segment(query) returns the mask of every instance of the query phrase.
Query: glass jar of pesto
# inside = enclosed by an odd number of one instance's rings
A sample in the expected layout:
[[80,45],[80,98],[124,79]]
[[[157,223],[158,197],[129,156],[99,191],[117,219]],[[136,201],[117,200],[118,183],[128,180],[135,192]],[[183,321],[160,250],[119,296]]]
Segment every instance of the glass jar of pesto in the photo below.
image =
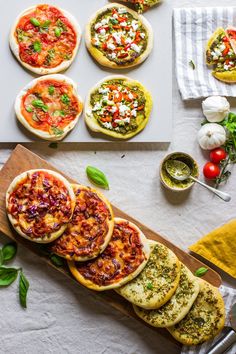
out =
[[199,174],[199,170],[197,162],[188,154],[183,152],[175,152],[168,154],[162,161],[160,167],[160,178],[161,182],[164,186],[170,190],[175,191],[185,191],[192,187],[194,184],[193,180],[187,179],[183,181],[179,181],[173,178],[167,171],[165,165],[166,167],[166,165],[167,160],[169,165],[171,165],[171,161],[176,160],[181,161],[188,165],[190,169],[191,173],[192,176],[198,178]]

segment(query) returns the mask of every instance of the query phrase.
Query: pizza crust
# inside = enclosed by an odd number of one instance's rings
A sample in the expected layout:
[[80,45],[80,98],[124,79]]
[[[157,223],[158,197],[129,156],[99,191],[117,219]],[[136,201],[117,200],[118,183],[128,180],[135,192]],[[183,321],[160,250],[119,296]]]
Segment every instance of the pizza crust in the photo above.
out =
[[[83,108],[82,98],[78,95],[77,90],[77,86],[75,82],[67,76],[59,74],[54,74],[40,77],[33,80],[24,87],[19,93],[16,98],[15,103],[15,109],[16,117],[25,128],[32,133],[37,136],[45,140],[52,141],[57,141],[61,140],[75,127],[82,112]],[[37,82],[47,80],[52,79],[59,81],[65,82],[69,84],[73,87],[73,93],[78,99],[80,108],[80,112],[77,114],[76,118],[72,121],[63,129],[64,133],[59,136],[55,134],[49,134],[48,132],[33,128],[27,121],[24,117],[21,111],[21,104],[22,98],[27,92],[31,88],[32,88]]]
[[212,75],[217,79],[221,81],[229,84],[233,84],[236,83],[236,69],[229,71],[218,72],[220,71],[212,71]]
[[[147,263],[150,255],[150,248],[148,242],[148,241],[145,236],[142,232],[136,225],[129,221],[128,220],[129,225],[137,231],[139,235],[141,242],[143,246],[143,252],[145,256],[145,260],[141,263],[135,271],[127,276],[121,279],[117,282],[109,285],[100,286],[85,278],[82,275],[77,269],[75,263],[72,261],[68,261],[68,265],[71,272],[77,281],[86,287],[93,290],[98,291],[103,291],[113,289],[121,286],[125,284],[133,279],[143,270]],[[127,220],[120,218],[115,218],[114,220],[116,224],[119,223],[127,222]]]
[[[153,48],[153,31],[151,25],[144,16],[138,14],[134,11],[127,7],[121,4],[116,3],[112,3],[105,6],[98,10],[90,19],[86,26],[85,31],[85,40],[86,46],[88,50],[94,59],[101,65],[110,68],[115,69],[119,69],[130,68],[138,65],[142,63],[150,54]],[[101,14],[107,9],[112,8],[121,8],[119,7],[125,8],[127,12],[131,13],[134,18],[141,21],[148,34],[148,39],[147,46],[144,52],[137,58],[131,63],[124,65],[118,65],[114,62],[109,60],[103,53],[91,44],[91,26],[93,22],[96,22],[97,17]]]
[[200,286],[198,280],[185,265],[181,264],[181,268],[180,279],[179,284],[174,294],[167,303],[158,309],[154,310],[147,310],[142,308],[138,306],[133,305],[134,310],[137,316],[149,324],[154,327],[169,327],[174,325],[182,320],[186,316],[197,297],[200,289]]
[[200,291],[192,307],[186,316],[178,323],[174,326],[166,328],[176,340],[185,345],[197,345],[213,338],[223,329],[225,322],[225,313],[224,302],[222,297],[218,289],[202,279],[199,279],[200,285]]
[[[85,106],[85,121],[87,125],[92,131],[110,136],[114,138],[125,140],[129,139],[136,135],[145,128],[149,120],[150,115],[152,110],[153,102],[151,94],[140,82],[123,75],[111,75],[106,77],[100,81],[90,90],[86,99]],[[145,109],[145,113],[146,119],[139,126],[137,130],[124,135],[118,132],[109,130],[102,127],[97,121],[94,117],[92,111],[92,107],[90,103],[90,97],[103,83],[115,79],[121,79],[127,82],[139,87],[144,93],[146,100]]]
[[181,264],[176,256],[172,251],[162,244],[152,240],[148,240],[151,251],[149,261],[143,271],[132,281],[116,290],[120,295],[133,304],[145,309],[151,310],[152,309],[156,309],[164,305],[173,295],[179,283],[180,275],[180,268]]
[[92,188],[77,184],[72,184],[72,187],[78,189],[85,189],[94,193],[105,203],[111,215],[111,220],[106,220],[106,221],[108,225],[108,231],[104,239],[104,241],[102,245],[100,245],[100,247],[99,252],[90,256],[85,257],[81,256],[77,256],[73,255],[74,256],[66,255],[64,256],[60,253],[58,253],[55,251],[52,252],[54,253],[61,257],[71,261],[78,261],[82,262],[83,261],[87,261],[91,259],[96,258],[99,254],[103,252],[107,246],[111,238],[113,233],[114,223],[114,216],[112,208],[110,203],[106,197],[100,192]]
[[[7,190],[6,195],[6,210],[8,210],[8,205],[9,207],[8,200],[10,195],[14,190],[19,183],[28,175],[26,174],[32,174],[39,171],[44,171],[52,175],[58,179],[64,184],[68,191],[69,195],[71,199],[71,206],[72,212],[73,212],[75,205],[75,196],[72,188],[69,182],[60,174],[54,171],[45,169],[32,169],[34,170],[29,170],[22,173],[14,178]],[[49,243],[53,241],[59,237],[65,230],[67,226],[67,224],[61,226],[60,229],[55,232],[51,233],[50,237],[44,238],[46,237],[42,238],[33,239],[23,232],[20,227],[16,225],[17,223],[15,219],[7,212],[8,217],[10,222],[17,233],[23,237],[33,242],[40,243]]]
[[28,8],[21,12],[15,21],[15,22],[11,28],[9,39],[9,44],[12,51],[15,56],[21,64],[25,68],[39,75],[54,74],[65,70],[71,65],[74,60],[78,50],[81,40],[82,32],[79,24],[73,15],[72,15],[67,11],[57,6],[51,5],[61,11],[64,16],[68,19],[73,27],[75,32],[77,36],[76,45],[74,49],[73,54],[70,60],[63,61],[61,64],[55,67],[51,68],[34,67],[22,61],[19,54],[19,46],[15,37],[15,31],[18,23],[21,18],[22,17],[35,10],[38,5],[36,5]]

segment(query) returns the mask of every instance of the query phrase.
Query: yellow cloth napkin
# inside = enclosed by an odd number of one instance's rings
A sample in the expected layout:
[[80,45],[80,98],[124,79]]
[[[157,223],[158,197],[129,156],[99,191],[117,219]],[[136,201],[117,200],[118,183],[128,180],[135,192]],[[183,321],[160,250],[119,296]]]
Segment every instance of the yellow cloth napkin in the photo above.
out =
[[236,218],[228,223],[214,230],[206,235],[193,245],[188,248],[195,253],[200,255],[214,264],[236,279]]

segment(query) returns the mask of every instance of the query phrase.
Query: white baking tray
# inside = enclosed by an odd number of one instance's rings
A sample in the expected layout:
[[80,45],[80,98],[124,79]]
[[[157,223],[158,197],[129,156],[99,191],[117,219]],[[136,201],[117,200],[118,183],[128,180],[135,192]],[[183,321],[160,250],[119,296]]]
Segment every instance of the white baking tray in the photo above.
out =
[[[149,58],[142,64],[134,69],[118,70],[114,70],[100,67],[90,56],[85,47],[84,39],[82,39],[78,54],[70,68],[63,73],[78,83],[79,92],[84,100],[87,93],[92,86],[104,77],[111,74],[124,74],[140,81],[152,92],[154,103],[153,110],[148,124],[144,130],[139,134],[131,139],[130,142],[168,142],[171,140],[172,124],[172,43],[171,36],[172,32],[171,19],[171,0],[165,0],[163,3],[147,12],[145,15],[153,27],[154,33],[154,48]],[[27,83],[37,76],[29,72],[22,67],[14,57],[9,48],[8,38],[11,26],[18,14],[26,8],[39,3],[47,3],[61,7],[69,11],[77,18],[84,33],[84,28],[87,21],[92,14],[98,9],[109,3],[107,0],[61,0],[53,1],[11,0],[5,1],[1,0],[1,19],[0,24],[1,42],[2,44],[0,58],[0,117],[1,121],[0,138],[0,142],[27,142],[40,140],[27,131],[17,122],[14,111],[14,101],[17,94]],[[107,142],[113,140],[101,134],[90,133],[85,124],[83,114],[74,130],[62,141],[67,142]]]

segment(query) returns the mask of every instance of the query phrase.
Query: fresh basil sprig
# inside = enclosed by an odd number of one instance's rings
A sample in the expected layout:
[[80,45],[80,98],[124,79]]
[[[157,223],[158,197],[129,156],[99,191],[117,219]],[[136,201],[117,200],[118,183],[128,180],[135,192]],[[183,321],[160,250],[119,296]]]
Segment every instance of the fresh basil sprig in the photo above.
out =
[[209,268],[202,267],[198,268],[195,272],[195,276],[200,277],[201,277],[205,274],[207,274],[205,273],[209,270],[207,269]]
[[29,283],[23,272],[21,268],[8,267],[4,264],[11,260],[15,257],[17,251],[17,247],[15,243],[9,243],[4,245],[0,251],[0,287],[5,287],[10,285],[17,279],[18,273],[20,274],[19,281],[19,295],[20,303],[23,308],[26,308],[27,294],[29,286]]
[[100,187],[105,189],[109,189],[109,184],[107,179],[104,173],[100,170],[92,166],[87,166],[86,171],[88,177],[91,182]]
[[27,295],[29,287],[29,282],[21,270],[20,272],[19,285],[19,295],[20,303],[23,308],[26,308],[27,306]]
[[51,262],[57,267],[62,267],[64,264],[63,259],[57,255],[56,254],[52,254],[50,257]]

